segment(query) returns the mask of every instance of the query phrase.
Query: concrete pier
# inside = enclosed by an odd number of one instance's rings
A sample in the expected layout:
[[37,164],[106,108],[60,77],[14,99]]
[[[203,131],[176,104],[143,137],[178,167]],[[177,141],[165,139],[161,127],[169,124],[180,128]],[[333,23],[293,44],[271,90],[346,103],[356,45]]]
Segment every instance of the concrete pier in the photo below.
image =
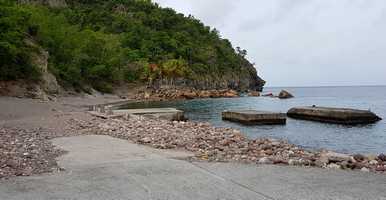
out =
[[370,111],[344,108],[340,108],[320,107],[312,106],[310,107],[296,107],[291,109],[287,112],[287,116],[292,118],[299,119],[315,121],[323,122],[327,123],[346,124],[350,125],[361,124],[367,124],[374,123],[382,119],[372,112]]
[[286,124],[286,115],[283,113],[277,113],[264,111],[248,110],[237,110],[233,111],[224,111],[222,114],[222,119],[225,120],[242,123],[242,124],[253,125],[260,125],[281,124]]
[[129,115],[143,116],[155,119],[161,119],[173,121],[182,121],[187,119],[184,116],[184,112],[180,110],[178,110],[174,108],[150,108],[146,109],[130,109],[112,110],[111,113],[114,116],[131,116]]

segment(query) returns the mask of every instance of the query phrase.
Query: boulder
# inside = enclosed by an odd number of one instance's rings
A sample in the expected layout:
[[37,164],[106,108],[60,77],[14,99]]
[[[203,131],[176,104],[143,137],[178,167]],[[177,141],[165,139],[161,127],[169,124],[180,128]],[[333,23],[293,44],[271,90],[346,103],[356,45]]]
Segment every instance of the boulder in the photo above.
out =
[[257,163],[260,164],[273,164],[273,161],[267,157],[262,157],[264,158],[260,158]]
[[193,99],[198,97],[198,94],[196,92],[192,91],[185,91],[184,93],[183,91],[182,97],[188,99]]
[[231,98],[239,97],[239,95],[237,91],[233,90],[229,90],[227,91],[221,95],[222,97]]
[[341,169],[341,166],[334,163],[332,163],[328,165],[327,164],[327,168],[332,169]]
[[294,97],[292,94],[285,90],[283,90],[279,93],[278,97],[281,99],[285,99],[292,98]]
[[355,154],[354,157],[355,161],[360,162],[364,161],[366,159],[365,156],[364,156],[361,154]]
[[256,91],[252,91],[248,93],[248,96],[253,97],[259,97],[260,96],[260,92]]
[[386,155],[384,154],[380,154],[378,157],[378,159],[384,162],[386,162]]
[[321,157],[315,161],[315,165],[319,167],[326,167],[329,162],[329,161],[328,157],[324,156]]
[[326,156],[330,162],[339,162],[351,160],[351,156],[346,154],[344,154],[333,152],[328,152],[323,155]]
[[210,98],[211,97],[211,93],[208,91],[201,91],[199,95],[201,99],[202,98]]

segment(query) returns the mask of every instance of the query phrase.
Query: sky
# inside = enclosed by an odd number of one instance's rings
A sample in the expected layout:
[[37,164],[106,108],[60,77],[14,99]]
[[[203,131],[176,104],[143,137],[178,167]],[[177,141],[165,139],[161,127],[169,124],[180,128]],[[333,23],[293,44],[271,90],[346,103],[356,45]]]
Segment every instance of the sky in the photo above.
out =
[[237,0],[153,0],[163,7],[170,7],[186,15],[191,14],[206,24],[219,30],[222,37],[230,40],[235,47],[239,46],[248,51],[248,58],[251,62],[256,64],[259,76],[266,80],[268,86],[335,86],[358,85],[386,85],[386,0]]

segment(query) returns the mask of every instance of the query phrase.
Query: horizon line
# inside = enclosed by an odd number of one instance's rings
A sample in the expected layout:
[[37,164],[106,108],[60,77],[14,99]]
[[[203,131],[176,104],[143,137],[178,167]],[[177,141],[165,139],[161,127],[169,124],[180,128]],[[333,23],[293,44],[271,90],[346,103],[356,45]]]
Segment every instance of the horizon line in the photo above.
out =
[[371,84],[367,85],[321,85],[305,86],[264,86],[264,88],[285,88],[285,87],[289,88],[293,88],[298,87],[296,88],[301,88],[324,87],[385,87],[386,85],[386,84]]

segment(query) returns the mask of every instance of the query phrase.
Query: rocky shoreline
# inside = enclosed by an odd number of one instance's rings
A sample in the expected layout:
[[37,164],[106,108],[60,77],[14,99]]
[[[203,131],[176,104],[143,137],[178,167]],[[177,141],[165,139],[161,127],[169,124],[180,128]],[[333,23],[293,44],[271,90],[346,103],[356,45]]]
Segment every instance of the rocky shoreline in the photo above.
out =
[[333,169],[340,169],[355,170],[369,172],[386,173],[386,155],[382,154],[378,155],[362,155],[358,154],[354,155],[343,154],[325,150],[316,151],[312,151],[301,148],[286,141],[266,138],[262,138],[253,140],[249,139],[239,131],[231,128],[217,128],[207,123],[187,122],[172,122],[160,120],[154,120],[138,117],[128,119],[111,119],[105,120],[97,118],[93,118],[89,121],[73,119],[70,122],[75,130],[88,134],[94,134],[107,135],[160,149],[176,149],[190,151],[196,155],[191,159],[197,160],[221,162],[239,162],[263,164],[275,164],[299,166],[306,166]]
[[[286,141],[266,138],[261,138],[253,140],[249,139],[239,131],[231,128],[217,128],[208,123],[190,122],[174,122],[137,117],[112,119],[104,119],[90,115],[82,111],[73,111],[85,102],[90,103],[91,99],[68,99],[60,103],[35,103],[31,100],[2,100],[2,104],[3,108],[14,108],[8,110],[13,114],[7,114],[7,109],[0,116],[3,121],[0,125],[0,179],[18,176],[27,176],[61,170],[55,161],[56,157],[60,156],[63,152],[55,148],[49,140],[53,138],[88,134],[106,135],[161,149],[174,149],[192,152],[196,156],[189,158],[198,161],[225,162],[238,162],[262,164],[274,164],[352,170],[386,174],[386,155],[348,155],[325,150],[310,150],[299,147]],[[26,107],[32,110],[25,119],[14,120],[20,116],[26,116]],[[14,128],[21,124],[22,128]]]
[[6,128],[4,127],[0,129],[0,179],[16,176],[29,176],[33,174],[38,174],[60,170],[60,168],[57,164],[55,158],[64,153],[64,152],[55,148],[47,139],[47,138],[41,129],[29,130],[13,128]]
[[240,96],[238,91],[230,89],[210,90],[200,90],[189,88],[172,88],[174,89],[166,88],[162,88],[164,89],[159,89],[149,90],[138,92],[139,93],[134,96],[134,99],[141,100],[151,100],[160,101],[165,100],[186,99],[209,98],[233,98],[238,97]]

